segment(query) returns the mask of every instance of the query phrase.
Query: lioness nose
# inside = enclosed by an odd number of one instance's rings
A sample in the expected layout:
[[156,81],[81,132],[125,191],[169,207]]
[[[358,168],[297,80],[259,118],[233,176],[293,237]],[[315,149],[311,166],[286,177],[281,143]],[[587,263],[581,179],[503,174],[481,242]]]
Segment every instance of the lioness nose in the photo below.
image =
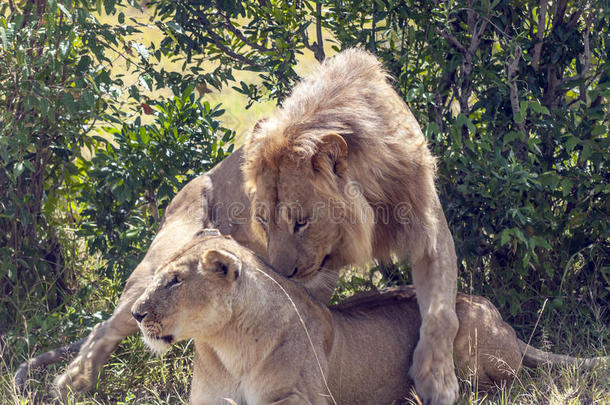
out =
[[140,322],[145,318],[146,314],[146,313],[141,314],[141,313],[136,312],[132,310],[131,312],[132,316],[136,319],[137,322]]

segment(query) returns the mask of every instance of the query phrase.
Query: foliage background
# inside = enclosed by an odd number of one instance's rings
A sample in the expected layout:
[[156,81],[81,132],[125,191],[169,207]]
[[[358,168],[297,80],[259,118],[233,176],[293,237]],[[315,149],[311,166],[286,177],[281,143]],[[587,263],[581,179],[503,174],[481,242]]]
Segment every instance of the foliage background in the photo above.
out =
[[[76,338],[111,311],[126,278],[145,252],[169,199],[190,179],[208,169],[232,151],[236,116],[252,123],[253,109],[281,102],[298,79],[302,60],[321,60],[347,47],[358,46],[377,54],[395,79],[394,85],[418,119],[439,162],[439,191],[456,244],[460,268],[460,289],[490,297],[521,337],[536,333],[534,342],[556,344],[565,351],[572,347],[607,350],[610,292],[609,188],[610,3],[606,1],[568,1],[460,0],[445,2],[408,0],[352,1],[149,1],[35,0],[0,4],[0,289],[0,339],[3,367],[10,371],[29,354]],[[407,264],[381,265],[344,276],[337,298],[367,287],[408,282]],[[232,105],[228,113],[208,102],[229,90],[242,96],[243,105]],[[144,43],[138,33],[156,31],[157,39]],[[151,21],[135,18],[134,10],[145,10]],[[130,390],[118,383],[117,395]],[[139,347],[133,338],[126,347]]]

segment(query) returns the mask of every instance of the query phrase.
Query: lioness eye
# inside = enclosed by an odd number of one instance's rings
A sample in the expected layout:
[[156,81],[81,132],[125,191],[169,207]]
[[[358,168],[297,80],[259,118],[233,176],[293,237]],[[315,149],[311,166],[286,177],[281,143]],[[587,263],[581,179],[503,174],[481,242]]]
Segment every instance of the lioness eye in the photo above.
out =
[[294,229],[294,233],[296,233],[304,231],[308,226],[310,221],[308,220],[310,219],[301,219],[303,220],[299,220],[295,221]]
[[171,279],[167,284],[166,287],[169,288],[173,286],[181,283],[182,281],[178,275],[174,275]]

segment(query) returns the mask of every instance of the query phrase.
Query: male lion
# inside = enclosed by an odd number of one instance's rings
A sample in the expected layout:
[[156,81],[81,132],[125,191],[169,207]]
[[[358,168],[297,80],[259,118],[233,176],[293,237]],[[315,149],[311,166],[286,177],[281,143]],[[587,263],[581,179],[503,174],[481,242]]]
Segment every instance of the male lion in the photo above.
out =
[[367,52],[352,48],[326,60],[315,73],[298,84],[280,109],[271,117],[257,124],[246,146],[245,181],[252,200],[253,230],[267,246],[267,253],[273,267],[287,277],[293,277],[304,283],[312,294],[324,302],[331,294],[339,275],[339,269],[350,264],[360,264],[374,258],[389,260],[395,255],[401,257],[408,255],[413,269],[413,278],[423,321],[410,375],[420,396],[426,403],[450,404],[455,401],[458,387],[453,365],[452,344],[459,325],[455,311],[457,269],[454,245],[434,185],[435,163],[419,126],[407,106],[390,85],[379,60]]
[[[254,254],[226,236],[206,237],[190,242],[160,268],[145,291],[133,305],[132,314],[138,322],[145,342],[155,352],[163,352],[174,342],[192,338],[196,349],[190,404],[226,404],[225,397],[246,404],[389,404],[409,395],[408,373],[417,341],[420,318],[413,288],[407,287],[355,297],[338,306],[329,308],[314,299],[300,286],[277,274]],[[514,330],[503,321],[494,306],[485,298],[458,294],[456,309],[460,326],[454,342],[454,351],[459,371],[473,375],[480,387],[511,382],[523,359],[526,364],[537,364],[546,360],[593,365],[597,359],[582,360],[538,351],[517,339]]]

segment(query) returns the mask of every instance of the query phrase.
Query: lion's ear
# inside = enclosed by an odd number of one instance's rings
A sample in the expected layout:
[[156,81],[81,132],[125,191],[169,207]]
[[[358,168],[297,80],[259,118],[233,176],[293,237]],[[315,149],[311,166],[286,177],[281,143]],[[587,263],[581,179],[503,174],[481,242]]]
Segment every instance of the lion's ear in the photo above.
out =
[[203,253],[201,257],[201,261],[203,268],[209,271],[215,272],[229,280],[233,281],[238,278],[241,271],[242,264],[240,259],[232,253],[222,250],[211,249]]
[[268,118],[263,118],[259,120],[258,120],[253,127],[252,132],[256,132],[259,131],[262,125],[267,119]]
[[345,140],[342,136],[332,133],[323,136],[319,144],[317,153],[312,158],[312,165],[315,171],[322,171],[326,169],[331,169],[336,175],[341,176],[347,171],[347,160],[348,148]]

